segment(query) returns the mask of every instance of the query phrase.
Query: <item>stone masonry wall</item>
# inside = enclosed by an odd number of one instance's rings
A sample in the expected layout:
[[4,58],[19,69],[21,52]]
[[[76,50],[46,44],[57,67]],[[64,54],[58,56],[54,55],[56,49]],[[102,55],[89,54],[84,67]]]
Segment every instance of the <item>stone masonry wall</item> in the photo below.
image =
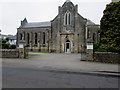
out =
[[120,54],[116,53],[106,52],[95,52],[94,55],[94,61],[97,62],[109,63],[113,63],[114,64],[119,63],[120,65]]
[[0,57],[3,58],[18,58],[19,57],[19,53],[18,49],[0,49]]

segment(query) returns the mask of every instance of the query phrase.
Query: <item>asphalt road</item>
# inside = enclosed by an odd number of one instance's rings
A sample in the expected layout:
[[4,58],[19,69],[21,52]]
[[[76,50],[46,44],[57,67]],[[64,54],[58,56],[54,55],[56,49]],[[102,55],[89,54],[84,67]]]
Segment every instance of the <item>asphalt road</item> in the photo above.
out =
[[3,88],[118,88],[118,78],[116,77],[112,77],[96,75],[90,75],[79,73],[71,73],[55,71],[39,69],[27,68],[18,67],[10,66],[3,65],[2,70],[3,68],[3,73],[2,82]]
[[[118,79],[117,77],[102,75],[90,74],[86,74],[78,71],[100,71],[100,70],[104,71],[109,70],[114,71],[118,71],[118,65],[109,64],[105,64],[89,62],[84,62],[80,61],[80,55],[78,54],[38,54],[38,55],[28,59],[3,59],[2,62],[2,87],[5,88],[118,88]],[[72,72],[77,71],[79,73],[74,73]],[[71,72],[67,72],[67,71],[71,71]]]

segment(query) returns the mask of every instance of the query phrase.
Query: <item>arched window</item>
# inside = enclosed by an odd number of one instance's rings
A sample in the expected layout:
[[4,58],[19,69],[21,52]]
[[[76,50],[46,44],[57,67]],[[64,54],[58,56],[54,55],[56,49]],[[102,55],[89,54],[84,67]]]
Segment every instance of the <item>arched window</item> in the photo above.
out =
[[64,24],[66,25],[70,25],[71,23],[71,13],[70,12],[66,12],[64,18]]
[[29,46],[29,40],[30,36],[29,38],[29,33],[27,33],[27,43]]
[[71,22],[71,14],[69,12],[68,17],[68,23],[70,26]]
[[44,45],[46,41],[45,38],[45,32],[43,32],[43,43]]
[[37,33],[35,33],[35,45],[37,45]]
[[93,40],[95,43],[95,33],[93,33]]
[[23,36],[21,32],[20,34],[20,40],[24,39],[23,38]]
[[65,25],[67,25],[67,20],[68,22],[67,16],[67,12],[65,15]]
[[88,28],[87,33],[87,38],[91,38],[90,31]]

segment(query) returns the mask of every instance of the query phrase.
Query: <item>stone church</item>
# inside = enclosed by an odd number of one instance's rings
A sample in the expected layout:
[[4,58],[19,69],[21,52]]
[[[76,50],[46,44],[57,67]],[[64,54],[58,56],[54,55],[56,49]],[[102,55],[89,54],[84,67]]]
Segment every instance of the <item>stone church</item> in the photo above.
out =
[[76,53],[85,52],[86,50],[86,43],[89,41],[94,42],[98,42],[99,40],[99,34],[97,30],[99,29],[99,25],[97,25],[91,21],[81,16],[78,12],[78,5],[74,5],[70,0],[66,0],[63,5],[58,7],[59,9],[58,14],[53,20],[46,22],[40,22],[32,23],[28,22],[26,18],[22,21],[21,20],[21,25],[17,30],[17,46],[20,46],[18,45],[21,40],[25,40],[25,44],[28,49],[32,51],[45,51],[50,52],[67,53]]

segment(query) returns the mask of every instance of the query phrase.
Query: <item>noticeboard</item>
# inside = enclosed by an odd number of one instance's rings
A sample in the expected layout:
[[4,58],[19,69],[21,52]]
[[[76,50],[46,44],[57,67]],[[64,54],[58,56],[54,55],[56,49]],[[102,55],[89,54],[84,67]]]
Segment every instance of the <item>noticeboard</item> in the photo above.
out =
[[87,45],[87,49],[93,49],[93,45]]
[[24,44],[19,44],[19,48],[24,48],[23,45]]

